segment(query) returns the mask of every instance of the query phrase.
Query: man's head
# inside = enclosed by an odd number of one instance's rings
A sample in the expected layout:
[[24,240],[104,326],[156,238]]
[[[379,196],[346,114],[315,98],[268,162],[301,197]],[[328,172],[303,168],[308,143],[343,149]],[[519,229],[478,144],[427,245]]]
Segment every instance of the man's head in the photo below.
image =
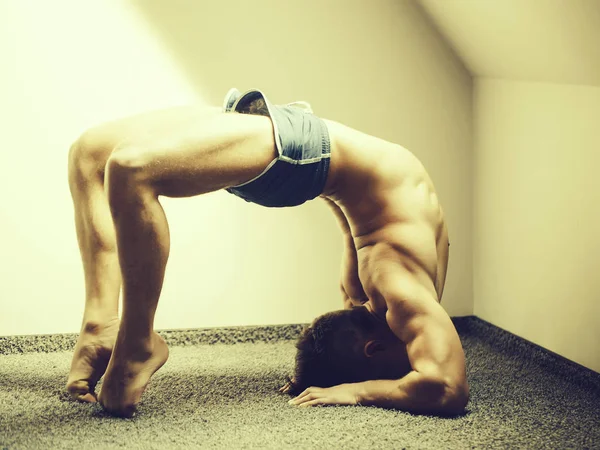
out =
[[359,382],[371,379],[399,379],[411,370],[405,346],[392,332],[385,321],[378,318],[365,306],[358,306],[351,309],[334,311],[323,315],[314,320],[312,324],[303,331],[296,344],[297,351],[295,373],[290,382],[289,395],[298,395],[310,386],[327,387],[345,383]]

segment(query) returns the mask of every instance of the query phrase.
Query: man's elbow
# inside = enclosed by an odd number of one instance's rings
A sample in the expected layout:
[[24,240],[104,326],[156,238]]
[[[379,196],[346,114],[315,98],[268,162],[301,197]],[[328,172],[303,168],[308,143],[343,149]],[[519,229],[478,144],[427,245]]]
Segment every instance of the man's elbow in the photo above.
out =
[[440,376],[423,376],[421,379],[423,389],[420,393],[423,397],[427,396],[430,407],[430,412],[444,416],[452,416],[464,414],[466,406],[469,400],[469,388],[467,383]]
[[464,384],[454,385],[447,385],[445,397],[442,403],[442,413],[450,415],[459,415],[464,414],[470,396],[468,384],[465,382]]

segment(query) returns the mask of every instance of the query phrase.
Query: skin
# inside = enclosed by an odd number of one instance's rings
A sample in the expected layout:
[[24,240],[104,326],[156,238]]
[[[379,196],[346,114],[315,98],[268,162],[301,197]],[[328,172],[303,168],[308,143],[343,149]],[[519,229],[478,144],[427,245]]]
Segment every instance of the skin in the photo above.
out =
[[[466,378],[464,353],[455,329],[440,304],[445,282],[449,251],[448,232],[433,184],[422,165],[408,150],[336,123],[340,147],[344,148],[347,185],[339,188],[338,193],[326,199],[340,225],[344,241],[340,288],[345,309],[361,304],[380,324],[377,335],[363,342],[365,356],[371,357],[373,369],[410,373],[400,380],[375,380],[363,383],[346,384],[330,388],[311,387],[290,402],[301,407],[334,404],[361,404],[402,409],[416,413],[451,415],[462,413],[470,395]],[[288,385],[280,390],[286,393]]]
[[[69,155],[69,184],[73,199],[77,235],[84,269],[86,293],[84,316],[66,388],[78,401],[99,402],[111,415],[132,416],[152,375],[168,360],[168,347],[154,330],[153,323],[169,253],[169,228],[158,196],[190,197],[240,184],[259,175],[276,156],[272,122],[268,117],[224,113],[218,108],[187,106],[156,111],[102,124],[87,131],[72,145]],[[448,255],[447,230],[433,185],[419,161],[407,149],[326,119],[330,134],[332,154],[327,182],[321,197],[329,204],[340,223],[346,245],[342,268],[341,287],[345,307],[362,304],[366,313],[381,323],[381,335],[365,344],[365,353],[381,361],[409,360],[413,372],[402,379],[373,381],[395,381],[397,385],[369,384],[344,385],[326,390],[305,392],[295,400],[304,407],[319,404],[372,404],[411,410],[459,409],[468,397],[462,347],[450,319],[439,305],[443,289]],[[123,309],[119,323],[118,306],[120,288],[123,295]],[[101,393],[95,394],[95,384],[104,375]]]

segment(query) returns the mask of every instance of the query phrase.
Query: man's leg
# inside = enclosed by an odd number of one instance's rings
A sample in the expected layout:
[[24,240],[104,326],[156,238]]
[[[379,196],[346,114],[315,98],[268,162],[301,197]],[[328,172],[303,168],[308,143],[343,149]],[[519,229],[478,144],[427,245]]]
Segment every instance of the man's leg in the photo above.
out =
[[78,400],[96,402],[95,385],[107,368],[118,330],[118,301],[121,279],[116,248],[116,236],[104,185],[105,167],[109,157],[119,144],[135,137],[145,136],[149,139],[156,135],[160,136],[173,127],[180,125],[182,116],[195,121],[215,115],[219,108],[177,107],[129,117],[97,126],[85,132],[72,146],[69,153],[69,185],[74,205],[76,229],[84,269],[86,294],[84,315],[78,341],[76,345],[66,388]]
[[152,374],[162,366],[168,357],[167,345],[153,329],[154,316],[162,287],[169,250],[169,232],[166,217],[158,199],[160,195],[172,197],[190,197],[242,183],[259,175],[276,156],[272,124],[268,117],[218,113],[199,121],[182,110],[175,113],[174,125],[160,133],[154,133],[149,140],[147,136],[132,137],[115,149],[106,163],[106,190],[116,233],[116,240],[123,284],[123,306],[122,319],[115,346],[106,373],[99,400],[108,411],[116,415],[131,416]]
[[107,141],[99,142],[89,132],[73,144],[69,153],[69,184],[74,206],[76,230],[83,265],[86,291],[84,314],[79,337],[75,349],[66,388],[74,398],[84,401],[95,402],[96,398],[94,391],[95,385],[107,367],[118,330],[118,304],[121,278],[116,247],[116,238],[108,204],[104,190],[104,167],[112,149]]

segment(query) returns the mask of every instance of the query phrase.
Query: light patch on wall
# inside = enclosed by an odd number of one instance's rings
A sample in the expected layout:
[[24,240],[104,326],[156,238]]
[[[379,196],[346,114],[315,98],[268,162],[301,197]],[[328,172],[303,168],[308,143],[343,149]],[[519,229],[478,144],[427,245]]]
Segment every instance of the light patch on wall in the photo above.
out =
[[[38,333],[55,332],[51,318],[54,311],[77,309],[76,316],[83,307],[83,280],[75,235],[72,206],[67,183],[67,154],[71,143],[88,127],[114,118],[172,105],[203,101],[174,60],[170,52],[134,8],[126,2],[114,1],[90,2],[61,1],[53,2],[0,2],[0,53],[3,63],[0,86],[1,106],[3,129],[4,170],[0,182],[0,190],[4,193],[0,211],[3,260],[1,273],[0,328],[2,334],[11,334],[15,317],[30,316],[31,309],[49,308],[29,319],[26,326],[19,324],[21,334],[26,330]],[[71,302],[73,298],[82,299],[75,305]]]

